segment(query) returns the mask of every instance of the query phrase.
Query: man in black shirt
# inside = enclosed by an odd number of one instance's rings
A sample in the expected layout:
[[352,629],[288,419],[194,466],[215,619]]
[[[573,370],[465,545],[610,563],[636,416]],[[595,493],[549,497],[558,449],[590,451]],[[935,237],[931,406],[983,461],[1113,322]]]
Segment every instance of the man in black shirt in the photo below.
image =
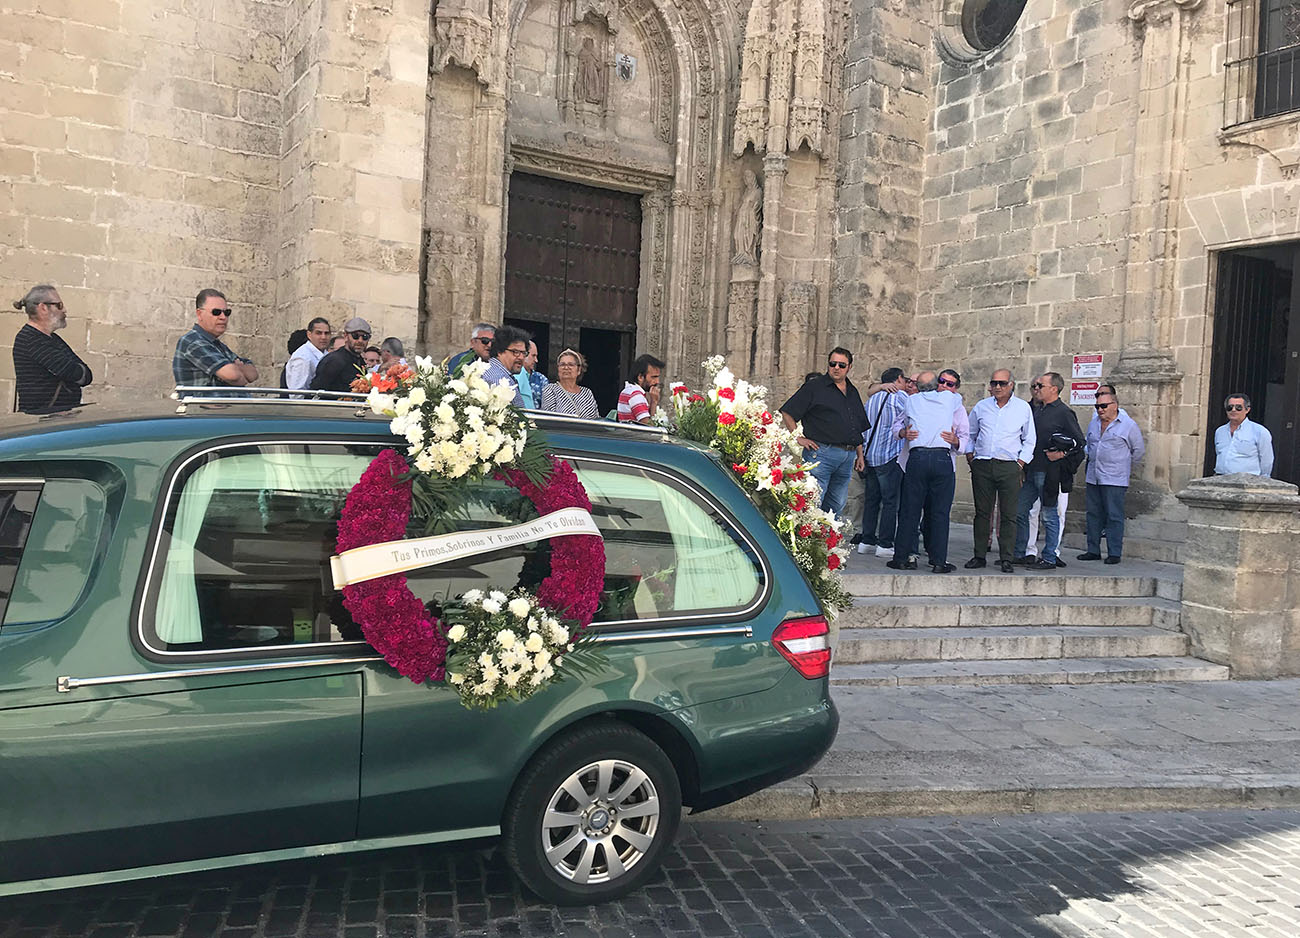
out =
[[1017,562],[1028,563],[1025,553],[1029,535],[1029,516],[1035,501],[1041,500],[1045,537],[1040,559],[1028,566],[1037,570],[1055,570],[1058,566],[1058,551],[1061,533],[1057,505],[1060,491],[1069,490],[1073,474],[1080,462],[1085,439],[1073,410],[1059,396],[1065,385],[1063,377],[1055,372],[1042,374],[1030,387],[1035,400],[1040,406],[1034,408],[1036,442],[1033,459],[1024,468],[1024,479],[1019,495],[1015,553]]
[[325,355],[319,362],[310,389],[317,390],[346,392],[351,390],[351,382],[366,372],[364,352],[371,337],[371,328],[367,321],[359,317],[353,317],[347,321],[344,327],[344,343],[342,347]]
[[864,468],[863,433],[868,427],[865,412],[859,392],[847,376],[852,363],[852,352],[838,346],[828,355],[828,373],[810,379],[781,407],[785,426],[792,431],[802,419],[804,435],[797,438],[797,442],[804,450],[804,458],[817,464],[810,470],[823,492],[820,508],[838,514],[843,510],[852,473]]
[[52,285],[37,285],[13,304],[15,308],[26,312],[28,320],[14,338],[13,356],[18,398],[18,411],[26,413],[48,413],[70,409],[81,404],[82,388],[92,383],[93,376],[89,368],[55,332],[67,325],[65,305]]

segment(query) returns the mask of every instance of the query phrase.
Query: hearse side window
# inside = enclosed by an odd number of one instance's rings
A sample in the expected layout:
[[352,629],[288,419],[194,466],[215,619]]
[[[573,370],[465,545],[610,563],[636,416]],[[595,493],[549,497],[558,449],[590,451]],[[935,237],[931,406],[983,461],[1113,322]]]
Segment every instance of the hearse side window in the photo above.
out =
[[10,627],[56,621],[66,616],[80,600],[89,580],[106,515],[107,497],[103,488],[93,480],[72,478],[50,478],[43,486],[13,587],[4,621]]
[[[147,645],[165,652],[195,652],[311,645],[364,640],[332,586],[329,559],[336,549],[337,525],[346,496],[378,449],[369,445],[296,444],[239,447],[202,457],[180,474],[167,505],[144,618]],[[574,458],[574,464],[593,502],[593,515],[605,538],[608,568],[596,622],[646,621],[690,614],[723,614],[744,609],[762,590],[762,565],[728,520],[684,486],[655,471]],[[524,545],[407,573],[408,587],[438,615],[443,602],[472,588],[537,589],[551,568],[548,542]],[[490,480],[468,487],[465,509],[444,522],[443,530],[472,530],[512,525],[537,517],[533,504],[502,483]],[[423,526],[413,521],[406,536],[423,536]]]
[[154,573],[159,582],[152,603],[150,646],[169,651],[193,651],[354,641],[362,638],[332,587],[328,559],[334,553],[338,518],[347,494],[375,454],[366,447],[265,445],[206,456],[181,477],[168,507]]
[[40,494],[41,483],[0,483],[0,622],[5,621],[7,610],[15,585],[19,565],[28,537]]

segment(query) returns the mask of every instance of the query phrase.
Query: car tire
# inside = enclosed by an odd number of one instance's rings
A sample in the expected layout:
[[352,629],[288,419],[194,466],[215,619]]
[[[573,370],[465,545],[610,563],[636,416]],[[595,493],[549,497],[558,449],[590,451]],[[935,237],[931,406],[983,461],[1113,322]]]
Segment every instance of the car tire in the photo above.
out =
[[633,728],[612,720],[583,726],[555,742],[534,757],[517,782],[506,809],[503,826],[505,857],[525,886],[542,899],[560,905],[594,904],[620,897],[642,886],[656,871],[675,837],[681,815],[681,786],[671,760],[652,740]]

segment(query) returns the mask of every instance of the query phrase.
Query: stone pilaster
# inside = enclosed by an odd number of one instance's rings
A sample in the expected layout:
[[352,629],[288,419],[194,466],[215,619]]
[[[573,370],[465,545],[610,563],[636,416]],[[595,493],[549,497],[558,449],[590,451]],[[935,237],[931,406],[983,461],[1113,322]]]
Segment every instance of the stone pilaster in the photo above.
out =
[[1300,588],[1296,585],[1300,569],[1300,498],[1295,485],[1248,474],[1238,474],[1194,480],[1176,496],[1189,507],[1182,601],[1182,629],[1192,638],[1191,654],[1231,667],[1233,678],[1273,678],[1300,674]]

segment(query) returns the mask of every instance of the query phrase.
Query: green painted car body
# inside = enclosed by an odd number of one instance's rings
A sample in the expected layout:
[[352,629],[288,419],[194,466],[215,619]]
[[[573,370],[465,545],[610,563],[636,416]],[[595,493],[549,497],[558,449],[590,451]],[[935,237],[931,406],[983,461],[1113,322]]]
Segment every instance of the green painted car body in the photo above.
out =
[[554,451],[565,456],[610,461],[670,475],[715,507],[745,536],[763,570],[759,598],[742,612],[610,628],[597,624],[607,664],[594,676],[560,682],[526,701],[485,712],[466,711],[445,685],[413,685],[360,642],[333,648],[253,648],[170,655],[151,648],[142,631],[149,609],[146,593],[171,488],[183,466],[220,446],[391,446],[386,422],[335,409],[330,415],[288,402],[274,408],[231,405],[193,406],[184,414],[65,416],[22,422],[0,433],[0,491],[39,501],[12,582],[0,633],[0,791],[0,895],[379,846],[497,836],[513,784],[539,750],[586,720],[614,718],[639,730],[670,755],[687,805],[700,811],[806,770],[829,748],[838,724],[826,677],[806,679],[773,647],[772,632],[782,621],[820,615],[812,591],[771,528],[711,453],[666,435],[538,417]]

